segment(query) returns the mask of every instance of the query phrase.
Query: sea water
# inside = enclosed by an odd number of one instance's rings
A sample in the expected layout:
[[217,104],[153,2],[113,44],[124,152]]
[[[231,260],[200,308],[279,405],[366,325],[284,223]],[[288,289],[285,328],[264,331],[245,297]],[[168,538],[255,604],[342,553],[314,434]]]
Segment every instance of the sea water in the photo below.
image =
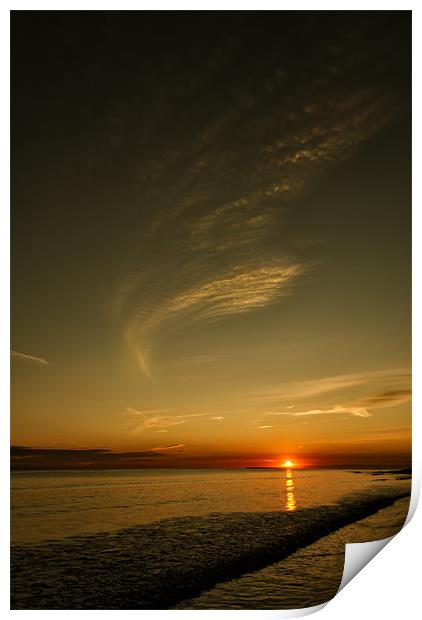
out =
[[[410,481],[399,475],[341,470],[176,470],[17,472],[12,475],[12,609],[47,608],[162,609],[174,607],[191,608],[289,608],[322,602],[332,595],[341,581],[341,562],[345,542],[372,540],[398,532],[406,516]],[[324,579],[314,583],[322,560],[325,564]]]
[[[61,539],[65,537],[119,529],[171,517],[206,515],[215,512],[225,513],[229,512],[290,511],[335,503],[343,496],[355,492],[370,493],[386,482],[382,476],[374,476],[370,470],[358,473],[348,470],[311,469],[267,470],[239,469],[223,470],[169,470],[144,470],[12,472],[12,543],[17,544]],[[387,483],[396,487],[407,487],[409,483],[401,480],[391,480]]]

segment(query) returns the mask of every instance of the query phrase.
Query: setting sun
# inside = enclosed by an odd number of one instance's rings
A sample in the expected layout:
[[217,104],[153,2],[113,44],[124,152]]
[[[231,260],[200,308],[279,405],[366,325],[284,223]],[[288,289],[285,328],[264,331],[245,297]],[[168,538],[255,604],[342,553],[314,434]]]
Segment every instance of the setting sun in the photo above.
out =
[[290,468],[295,466],[293,462],[290,460],[286,460],[282,465],[282,467],[286,468]]

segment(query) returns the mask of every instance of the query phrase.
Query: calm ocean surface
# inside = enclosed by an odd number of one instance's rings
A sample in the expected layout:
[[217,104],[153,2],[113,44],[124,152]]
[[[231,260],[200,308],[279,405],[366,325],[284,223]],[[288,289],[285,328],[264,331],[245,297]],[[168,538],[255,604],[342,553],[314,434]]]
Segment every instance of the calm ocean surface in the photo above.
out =
[[[115,530],[171,517],[196,516],[214,513],[276,511],[291,511],[336,503],[341,497],[354,492],[371,493],[387,482],[367,471],[358,474],[345,470],[205,470],[68,471],[12,472],[12,543],[17,544],[59,539],[70,536]],[[408,487],[408,481],[389,481],[395,487]]]
[[356,473],[345,470],[293,470],[176,470],[17,472],[12,473],[12,564],[11,579],[12,609],[285,609],[316,605],[333,597],[342,578],[345,543],[375,540],[398,533],[405,519],[409,502],[410,480],[395,474],[372,475],[370,471]]

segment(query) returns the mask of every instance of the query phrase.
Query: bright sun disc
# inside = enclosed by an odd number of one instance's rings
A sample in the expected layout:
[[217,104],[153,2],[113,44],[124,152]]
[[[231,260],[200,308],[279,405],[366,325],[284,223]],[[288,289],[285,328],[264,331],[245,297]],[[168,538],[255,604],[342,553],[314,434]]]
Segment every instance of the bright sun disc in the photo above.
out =
[[290,460],[286,460],[282,465],[282,467],[288,468],[293,467],[294,467],[294,463]]

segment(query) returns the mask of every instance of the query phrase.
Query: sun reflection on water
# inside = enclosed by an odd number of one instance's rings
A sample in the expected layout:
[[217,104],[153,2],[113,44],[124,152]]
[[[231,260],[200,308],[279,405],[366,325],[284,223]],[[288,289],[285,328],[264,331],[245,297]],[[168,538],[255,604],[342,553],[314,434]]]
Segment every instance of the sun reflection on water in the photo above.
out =
[[297,506],[296,505],[296,500],[294,490],[294,483],[292,475],[292,469],[286,469],[286,480],[285,482],[286,492],[285,511],[295,511]]

